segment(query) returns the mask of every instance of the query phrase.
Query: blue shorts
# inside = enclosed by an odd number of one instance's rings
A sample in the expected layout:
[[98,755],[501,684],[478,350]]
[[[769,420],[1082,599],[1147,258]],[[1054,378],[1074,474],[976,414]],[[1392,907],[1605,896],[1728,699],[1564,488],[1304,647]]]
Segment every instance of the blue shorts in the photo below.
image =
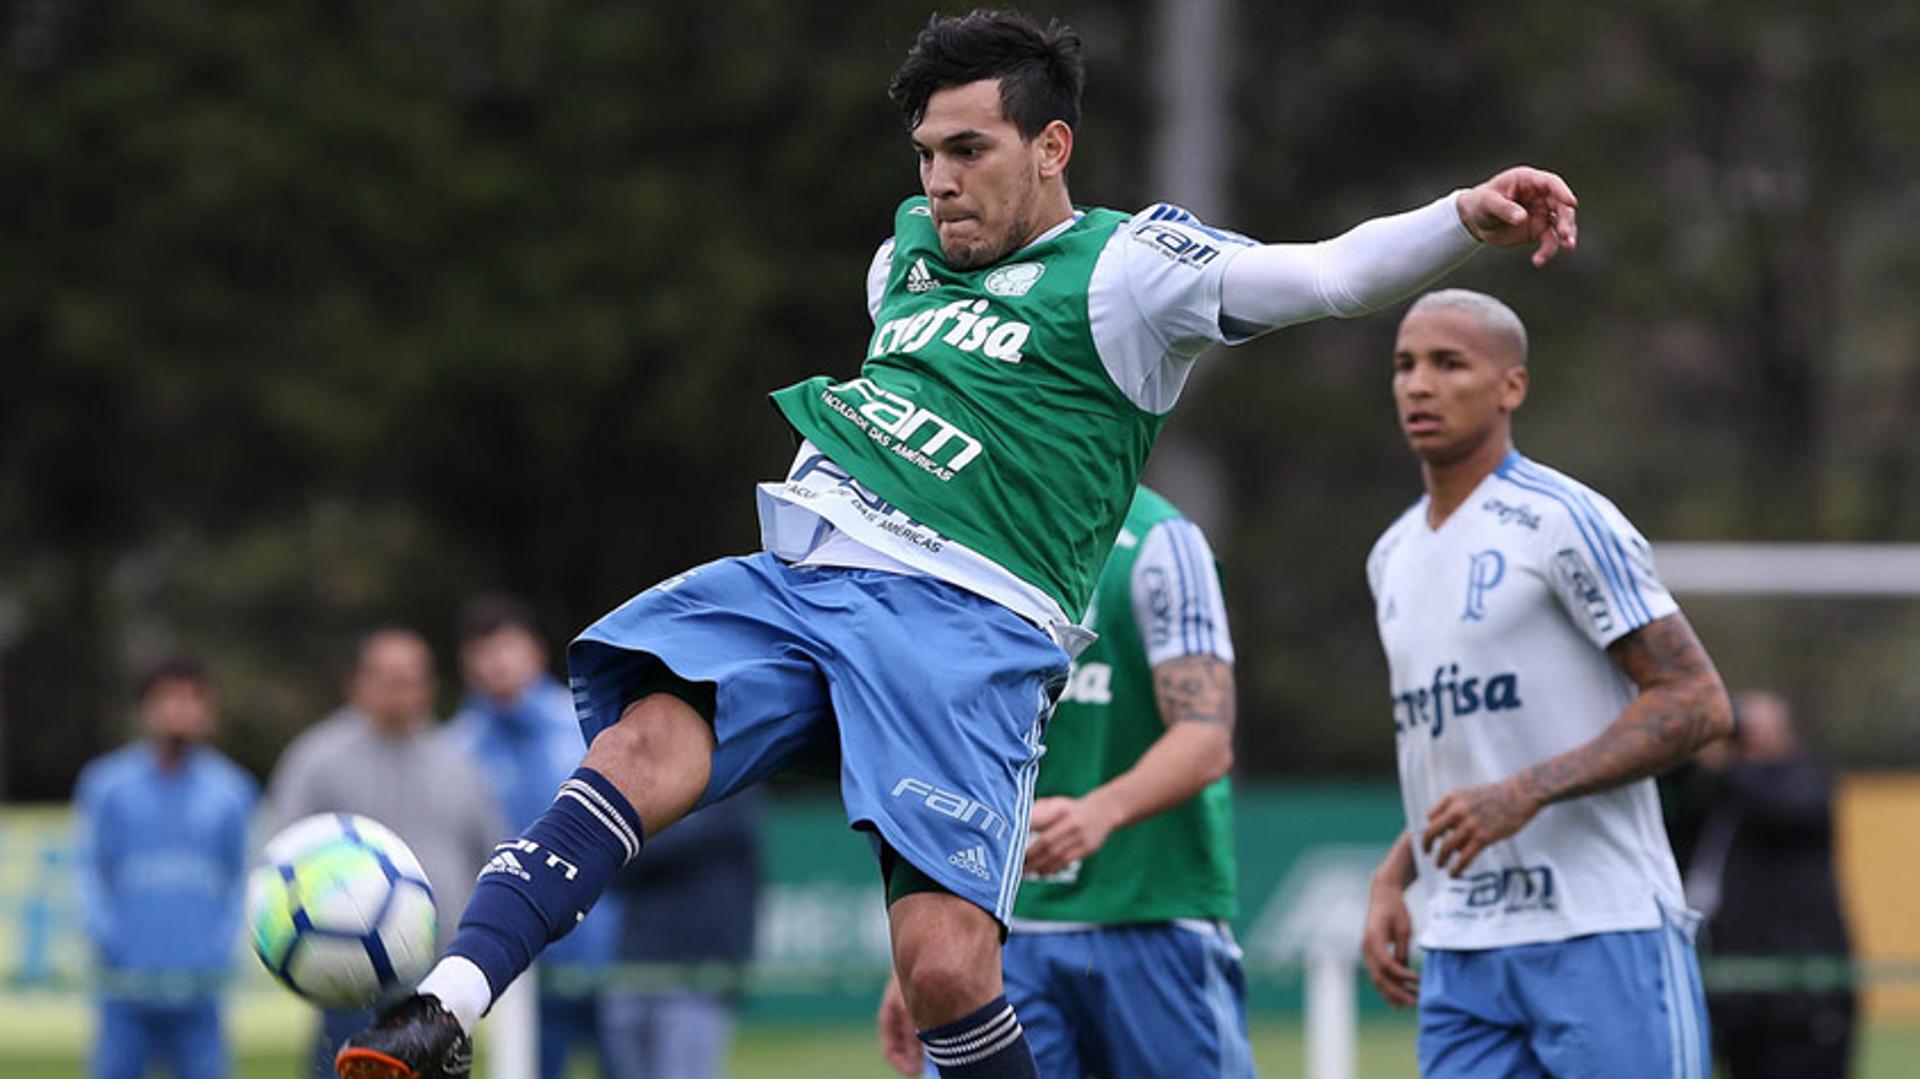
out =
[[1707,1079],[1711,1072],[1709,1033],[1692,933],[1668,918],[1655,930],[1600,933],[1559,942],[1472,951],[1427,950],[1421,976],[1418,1046],[1420,1074],[1427,1079],[1462,1077],[1656,1077],[1660,1079]]
[[1158,923],[1063,932],[1015,932],[1002,950],[1006,993],[1023,1027],[1042,1076],[1099,1076],[1103,1079],[1219,1077],[1237,1079],[1254,1075],[1244,1010],[1245,984],[1239,949],[1225,929],[1202,923],[1193,926]]
[[710,562],[646,590],[587,629],[567,650],[576,709],[588,743],[666,668],[681,679],[715,686],[715,751],[710,782],[698,805],[712,804],[800,761],[837,755],[848,824],[876,835],[934,881],[1006,923],[1018,885],[1045,720],[1069,667],[1068,657],[1043,631],[997,604],[930,577],[861,569],[793,566],[765,553]]

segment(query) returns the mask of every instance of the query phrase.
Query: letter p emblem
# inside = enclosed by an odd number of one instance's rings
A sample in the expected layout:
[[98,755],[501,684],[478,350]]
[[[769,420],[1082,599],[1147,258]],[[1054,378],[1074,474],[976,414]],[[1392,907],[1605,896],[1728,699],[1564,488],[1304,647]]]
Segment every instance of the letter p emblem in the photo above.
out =
[[1488,549],[1470,555],[1470,562],[1467,577],[1467,596],[1461,621],[1482,621],[1485,616],[1485,595],[1504,580],[1505,560],[1503,554],[1497,549]]

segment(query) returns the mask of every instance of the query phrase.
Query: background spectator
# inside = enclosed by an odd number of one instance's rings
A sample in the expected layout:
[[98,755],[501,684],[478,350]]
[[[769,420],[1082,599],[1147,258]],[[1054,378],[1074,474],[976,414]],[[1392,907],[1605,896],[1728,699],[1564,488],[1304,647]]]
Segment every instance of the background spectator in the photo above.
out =
[[754,949],[761,877],[760,846],[764,791],[757,787],[692,814],[648,842],[645,854],[618,877],[609,894],[619,898],[624,909],[618,956],[628,973],[645,976],[656,963],[669,984],[657,987],[650,979],[615,985],[604,1004],[618,1079],[707,1079],[724,1074],[737,1002]]
[[1757,689],[1736,696],[1737,733],[1730,746],[1702,755],[1686,796],[1704,813],[1685,864],[1688,902],[1708,917],[1704,950],[1720,960],[1755,960],[1728,969],[1752,974],[1757,988],[1709,986],[1708,1001],[1719,1058],[1732,1079],[1842,1077],[1848,1074],[1855,1006],[1849,966],[1850,940],[1835,875],[1833,855],[1833,784],[1828,769],[1808,754],[1795,731],[1788,702],[1777,693]]
[[[431,714],[435,686],[429,646],[411,630],[388,628],[364,636],[347,688],[348,704],[296,738],[278,761],[268,788],[275,830],[311,814],[345,811],[373,818],[393,831],[415,852],[434,889],[441,945],[450,939],[476,875],[505,829],[484,773]],[[371,1012],[325,1012],[312,1057],[313,1075],[332,1079],[332,1057],[340,1040],[369,1021]]]
[[141,680],[136,696],[140,740],[89,763],[79,777],[76,795],[76,870],[87,933],[96,953],[101,978],[99,1034],[91,1062],[96,1079],[138,1079],[152,1065],[164,1065],[176,1079],[213,1079],[229,1073],[218,995],[230,971],[245,885],[248,827],[258,794],[254,779],[206,743],[216,724],[217,698],[209,673],[196,660],[181,658],[162,663]]
[[[550,805],[561,783],[571,775],[586,751],[569,691],[548,673],[549,655],[529,610],[513,598],[496,595],[476,597],[463,608],[459,627],[460,659],[467,692],[450,729],[455,737],[488,774],[509,831],[525,828]],[[604,973],[619,932],[618,899],[609,895],[566,937],[543,954],[541,962],[546,975],[539,998],[540,1073],[543,1079],[560,1079],[575,1048],[595,1048],[603,1072],[612,1073],[594,977]]]

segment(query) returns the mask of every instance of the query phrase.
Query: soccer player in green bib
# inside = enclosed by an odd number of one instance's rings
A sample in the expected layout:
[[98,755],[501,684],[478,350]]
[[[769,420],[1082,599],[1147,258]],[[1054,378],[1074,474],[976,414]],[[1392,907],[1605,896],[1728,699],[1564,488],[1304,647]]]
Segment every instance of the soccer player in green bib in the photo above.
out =
[[[1254,1074],[1244,1021],[1244,975],[1227,923],[1237,912],[1229,770],[1235,714],[1234,655],[1213,556],[1203,533],[1159,494],[1139,488],[1082,620],[1100,635],[1079,657],[1047,728],[1022,887],[1002,956],[1006,989],[1043,1076],[1242,1077]],[[902,1074],[920,1074],[923,1054],[896,981],[890,983],[879,1014],[883,1053]]]
[[1077,624],[1130,503],[1145,457],[1201,351],[1306,319],[1368,312],[1426,285],[1486,244],[1532,246],[1538,264],[1575,242],[1574,195],[1556,175],[1523,167],[1321,243],[1265,245],[1202,225],[1180,208],[1160,204],[1135,213],[1075,208],[1066,189],[1082,87],[1078,37],[1068,28],[997,11],[931,21],[890,85],[919,161],[922,196],[903,202],[867,276],[875,327],[856,375],[810,379],[772,395],[800,445],[785,480],[761,485],[762,552],[709,563],[651,587],[588,628],[568,650],[569,671],[588,754],[547,812],[488,861],[448,952],[418,988],[342,1049],[337,1068],[350,1079],[465,1075],[469,1032],[497,995],[550,942],[567,932],[649,835],[821,749],[838,749],[848,823],[872,839],[887,891],[896,975],[920,1037],[943,1077],[1034,1076],[1035,1062],[1002,987],[999,946],[1021,881],[1045,720],[1088,633]]

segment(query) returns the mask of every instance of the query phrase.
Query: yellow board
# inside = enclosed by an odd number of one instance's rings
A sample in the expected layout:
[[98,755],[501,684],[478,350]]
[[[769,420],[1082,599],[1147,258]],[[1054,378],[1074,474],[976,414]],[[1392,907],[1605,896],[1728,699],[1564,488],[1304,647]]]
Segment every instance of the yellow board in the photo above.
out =
[[[1856,954],[1870,963],[1920,963],[1920,775],[1857,773],[1847,776],[1838,787],[1835,828],[1840,881]],[[1882,982],[1863,993],[1864,1014],[1872,1021],[1920,1022],[1920,984]]]

